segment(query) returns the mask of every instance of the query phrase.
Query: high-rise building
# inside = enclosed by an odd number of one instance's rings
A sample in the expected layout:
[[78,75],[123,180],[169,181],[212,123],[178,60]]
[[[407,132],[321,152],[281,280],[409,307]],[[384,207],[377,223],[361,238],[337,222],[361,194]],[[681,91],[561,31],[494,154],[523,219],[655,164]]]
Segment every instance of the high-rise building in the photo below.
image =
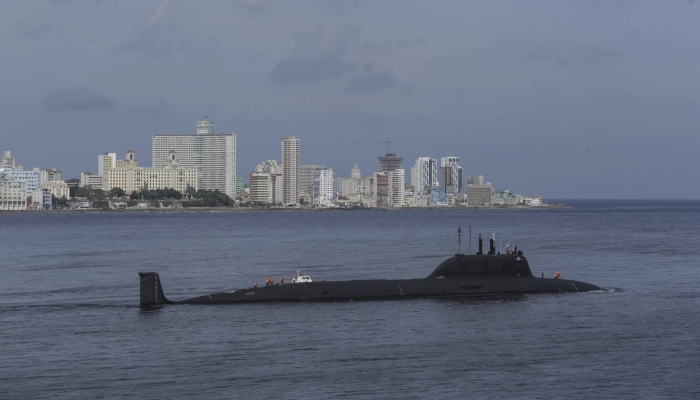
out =
[[251,172],[249,179],[250,184],[249,187],[249,202],[254,203],[269,203],[273,202],[273,175],[267,173]]
[[117,167],[117,157],[116,153],[107,153],[107,152],[103,155],[98,155],[98,176],[104,176],[105,170]]
[[375,172],[373,175],[372,182],[373,186],[372,191],[376,207],[387,207],[389,204],[388,200],[389,192],[389,178],[388,173],[384,172]]
[[461,193],[463,188],[462,177],[462,168],[459,164],[459,157],[452,156],[441,157],[441,167],[440,186],[445,188],[447,193]]
[[329,168],[324,165],[299,165],[298,188],[298,198],[304,198],[305,202],[311,203],[313,198],[314,192],[314,181],[316,177],[318,170]]
[[282,174],[282,165],[275,160],[266,160],[264,163],[258,164],[255,168],[255,173]]
[[204,116],[203,120],[202,121],[198,121],[197,126],[197,135],[214,135],[215,133],[215,124],[209,120],[209,116]]
[[283,205],[290,205],[297,204],[299,192],[298,184],[300,167],[300,140],[294,136],[289,136],[289,137],[282,139],[282,152],[283,174]]
[[174,150],[177,154],[180,166],[185,169],[196,169],[198,173],[198,184],[197,189],[210,190],[218,190],[231,197],[235,197],[237,181],[236,166],[237,155],[236,150],[236,134],[214,134],[214,124],[207,117],[197,123],[197,135],[152,135],[152,154],[153,168],[163,168],[167,162],[169,151]]
[[395,153],[387,153],[383,156],[378,156],[379,162],[379,172],[384,172],[399,169],[403,169],[403,158],[397,157]]
[[467,184],[470,185],[483,185],[484,183],[484,179],[483,175],[467,175]]
[[[12,156],[10,151],[5,151],[3,156],[0,160],[0,169],[14,169],[15,167],[15,160]],[[25,200],[25,210],[26,208],[26,198]]]
[[438,183],[437,176],[437,160],[429,157],[419,157],[416,162],[415,166],[411,168],[411,184],[416,192],[417,193],[428,193],[428,190]]
[[405,204],[405,173],[404,169],[395,169],[387,172],[388,178],[388,194],[387,192],[388,200],[388,206],[397,207],[403,207]]
[[357,179],[361,178],[361,171],[357,163],[355,163],[354,166],[351,171],[351,178]]
[[332,206],[335,202],[335,195],[334,191],[335,171],[329,168],[316,169],[316,176],[314,180],[314,204],[321,206]]

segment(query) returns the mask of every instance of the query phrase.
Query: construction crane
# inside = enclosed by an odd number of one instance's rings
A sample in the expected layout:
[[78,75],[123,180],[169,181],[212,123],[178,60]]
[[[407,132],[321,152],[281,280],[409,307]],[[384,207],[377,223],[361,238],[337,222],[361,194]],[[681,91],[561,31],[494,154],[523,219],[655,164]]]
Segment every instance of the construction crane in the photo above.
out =
[[384,141],[378,140],[377,143],[384,143],[386,147],[386,153],[387,153],[391,152],[389,150],[389,144],[393,143],[390,141]]

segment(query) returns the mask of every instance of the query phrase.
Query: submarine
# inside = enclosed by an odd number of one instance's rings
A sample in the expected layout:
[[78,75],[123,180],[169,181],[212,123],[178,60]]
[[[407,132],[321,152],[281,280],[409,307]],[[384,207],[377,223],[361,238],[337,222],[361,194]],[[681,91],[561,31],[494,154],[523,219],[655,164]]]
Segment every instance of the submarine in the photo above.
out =
[[154,272],[139,272],[140,280],[140,307],[150,307],[171,304],[185,304],[189,305],[276,302],[377,300],[429,298],[444,298],[542,293],[587,292],[601,290],[598,286],[588,283],[564,279],[537,277],[533,276],[527,260],[522,251],[515,250],[506,254],[497,254],[494,246],[495,240],[490,238],[490,251],[486,254],[482,253],[482,238],[479,237],[479,253],[467,255],[458,253],[439,264],[431,274],[424,278],[300,282],[248,288],[204,295],[181,301],[171,301],[165,297],[158,274]]

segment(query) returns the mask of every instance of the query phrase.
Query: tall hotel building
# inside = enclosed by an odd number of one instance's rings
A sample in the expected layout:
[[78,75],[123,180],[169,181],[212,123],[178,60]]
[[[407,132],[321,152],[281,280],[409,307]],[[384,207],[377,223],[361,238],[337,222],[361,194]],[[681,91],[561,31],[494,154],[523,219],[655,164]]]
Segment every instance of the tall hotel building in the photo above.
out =
[[437,160],[429,157],[419,157],[416,162],[415,166],[411,168],[411,183],[417,193],[427,193],[426,187],[429,190],[438,182],[437,177]]
[[296,204],[297,202],[299,191],[298,192],[299,174],[300,140],[294,136],[289,136],[289,137],[282,139],[282,153],[283,175],[283,204],[285,205]]
[[459,157],[453,156],[441,157],[440,186],[445,188],[447,193],[462,193],[463,187],[462,172],[462,168],[459,164]]
[[153,168],[164,168],[170,152],[173,149],[177,154],[179,166],[185,169],[196,169],[198,173],[198,189],[211,190],[218,190],[231,197],[236,197],[236,161],[237,157],[236,150],[236,137],[235,133],[227,134],[214,134],[214,124],[206,115],[203,120],[197,122],[197,135],[152,135],[152,160]]

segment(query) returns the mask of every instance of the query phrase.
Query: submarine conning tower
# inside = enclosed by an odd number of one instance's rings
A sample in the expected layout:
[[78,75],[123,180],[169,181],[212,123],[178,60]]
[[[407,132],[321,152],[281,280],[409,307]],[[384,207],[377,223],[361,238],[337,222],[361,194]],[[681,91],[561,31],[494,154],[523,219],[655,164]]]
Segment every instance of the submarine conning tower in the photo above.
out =
[[527,259],[519,251],[519,254],[502,254],[494,255],[490,254],[482,255],[484,254],[470,255],[458,254],[442,262],[427,278],[455,278],[488,277],[533,277]]

